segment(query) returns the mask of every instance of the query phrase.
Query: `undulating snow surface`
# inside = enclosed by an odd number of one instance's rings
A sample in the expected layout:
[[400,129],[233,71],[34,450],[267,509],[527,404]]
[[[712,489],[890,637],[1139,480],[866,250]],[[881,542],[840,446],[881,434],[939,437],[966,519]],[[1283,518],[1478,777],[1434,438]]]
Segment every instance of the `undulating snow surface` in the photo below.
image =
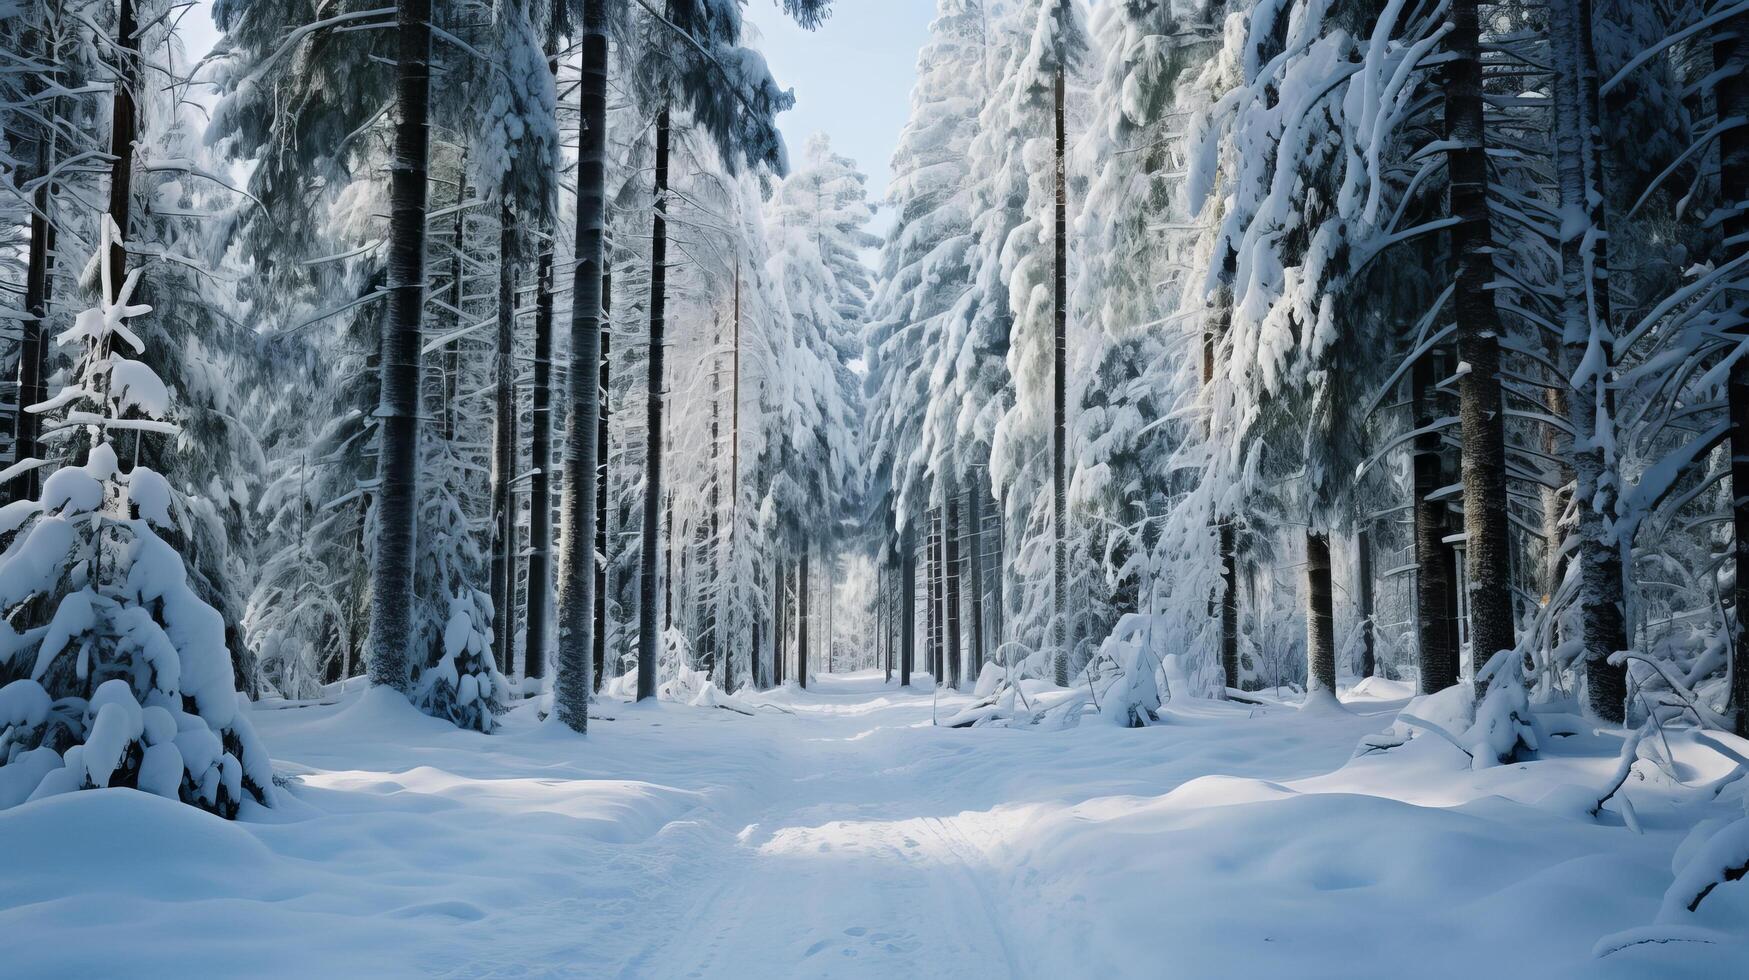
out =
[[[423,716],[394,694],[351,690],[321,705],[260,704],[252,720],[290,783],[274,811],[251,806],[237,823],[137,791],[71,793],[0,812],[0,840],[33,843],[0,849],[0,923],[6,976],[433,975],[451,976],[1238,977],[1731,977],[1749,963],[1749,882],[1721,886],[1691,923],[1716,941],[1645,943],[1596,959],[1600,938],[1653,923],[1685,832],[1700,816],[1691,792],[1650,775],[1627,784],[1643,833],[1630,832],[1612,810],[1593,820],[1579,800],[1610,777],[1620,739],[1583,733],[1556,737],[1540,761],[1472,772],[1458,749],[1432,737],[1350,762],[1359,739],[1389,727],[1404,692],[1374,680],[1340,710],[1195,702],[1168,706],[1158,727],[1125,731],[1094,723],[1059,732],[931,727],[966,700],[891,687],[870,673],[819,677],[813,689],[751,696],[760,714],[667,704],[604,703],[585,740],[519,707],[491,737]],[[1731,762],[1689,743],[1670,746],[1696,784],[1729,772]]]

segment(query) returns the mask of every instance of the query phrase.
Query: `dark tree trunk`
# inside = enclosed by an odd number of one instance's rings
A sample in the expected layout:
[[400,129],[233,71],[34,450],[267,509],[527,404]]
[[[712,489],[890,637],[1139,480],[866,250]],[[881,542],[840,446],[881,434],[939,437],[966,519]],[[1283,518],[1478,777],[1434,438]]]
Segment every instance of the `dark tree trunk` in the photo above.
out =
[[[542,222],[537,265],[533,352],[533,385],[530,424],[530,532],[528,570],[528,604],[524,659],[524,676],[538,680],[545,677],[552,584],[552,530],[551,511],[552,369],[554,314],[556,225],[549,210]],[[544,48],[549,67],[556,81],[558,73],[558,37],[557,24],[560,0],[554,0],[553,16]],[[547,208],[557,208],[556,189],[549,187],[546,199]]]
[[1357,556],[1357,591],[1362,633],[1362,651],[1361,674],[1363,678],[1375,676],[1377,671],[1374,608],[1373,558],[1370,531],[1363,528],[1356,534]]
[[369,668],[372,683],[407,691],[413,626],[414,574],[418,488],[421,343],[429,138],[428,110],[431,30],[429,0],[402,0],[398,8],[397,121],[390,181],[390,250],[387,277],[389,304],[382,341],[380,406],[377,411],[380,429],[377,556],[372,572],[369,641]]
[[550,241],[542,246],[537,269],[538,288],[534,325],[532,406],[531,410],[530,553],[528,563],[528,607],[524,659],[526,677],[537,679],[544,678],[549,629],[550,594],[552,585],[551,471],[551,378],[554,308],[552,247]]
[[809,651],[809,618],[810,564],[811,546],[803,545],[798,576],[798,600],[799,606],[797,624],[798,631],[797,648],[797,682],[804,690],[807,686]]
[[[1626,665],[1609,663],[1613,654],[1628,648],[1622,552],[1613,539],[1611,524],[1620,487],[1604,448],[1614,433],[1598,431],[1600,421],[1611,425],[1614,413],[1610,358],[1606,188],[1600,130],[1597,57],[1593,41],[1592,0],[1558,0],[1553,9],[1551,37],[1556,51],[1557,77],[1557,176],[1563,213],[1586,213],[1593,235],[1569,234],[1561,244],[1565,344],[1570,365],[1594,364],[1577,382],[1569,414],[1576,440],[1572,453],[1579,532],[1580,618],[1582,623],[1588,708],[1596,718],[1618,725],[1625,720],[1627,689]],[[1595,364],[1590,357],[1592,340],[1599,340],[1603,363]]]
[[675,559],[675,539],[677,530],[673,515],[673,496],[671,490],[666,497],[664,510],[666,531],[664,559],[662,565],[663,603],[663,633],[672,628],[672,618]]
[[555,706],[564,724],[578,732],[586,732],[588,702],[592,692],[596,594],[593,556],[598,518],[594,488],[598,463],[596,431],[600,410],[600,377],[604,259],[607,36],[607,0],[584,0],[581,45],[580,107],[581,127],[578,162],[576,254],[572,280],[573,300],[570,344],[568,416],[565,437],[565,473],[561,498],[561,536],[557,608],[558,644]]
[[1053,375],[1052,497],[1053,519],[1053,665],[1055,683],[1066,687],[1069,682],[1069,659],[1066,600],[1067,583],[1066,446],[1067,265],[1065,75],[1059,37],[1058,65],[1054,80],[1055,160],[1054,312]]
[[911,522],[907,522],[901,536],[900,555],[900,566],[901,578],[899,599],[900,617],[900,658],[901,686],[910,687],[915,653],[915,606],[916,598],[914,529]]
[[720,530],[719,514],[721,505],[720,492],[720,356],[714,352],[721,348],[720,320],[713,343],[712,367],[712,394],[711,405],[707,534],[703,559],[705,584],[701,592],[702,615],[700,625],[704,668],[710,676],[715,677],[718,664],[718,631],[717,612],[721,607],[721,569],[719,563],[721,551],[718,546]]
[[[112,158],[108,213],[124,240],[130,234],[131,186],[138,121],[136,90],[138,85],[139,31],[134,0],[120,0],[115,40],[117,76],[112,95],[110,151]],[[410,108],[407,98],[409,81],[408,46],[418,40],[407,38],[408,18],[404,5],[399,24],[401,32],[401,59],[398,82],[403,120],[397,130],[397,159],[400,163],[401,136],[409,128],[405,118]],[[125,282],[127,259],[124,241],[115,241],[110,248],[112,303]],[[421,183],[419,205],[423,217],[425,160],[423,135],[425,112],[424,87],[418,93],[419,152],[417,166]],[[423,81],[429,76],[425,56],[421,53],[414,73]],[[428,10],[428,0],[409,0],[415,8]],[[415,30],[423,34],[428,48],[429,28],[425,26]],[[423,249],[423,226],[421,222],[418,244]],[[396,238],[391,246],[391,268],[394,261]],[[391,188],[392,209],[396,200]],[[397,227],[391,226],[392,238]]]
[[780,666],[782,655],[784,625],[782,616],[784,599],[784,580],[781,560],[774,558],[771,582],[772,599],[771,661],[766,681],[768,687],[776,687],[780,682]]
[[1308,698],[1313,692],[1324,691],[1334,697],[1336,690],[1336,660],[1332,596],[1331,557],[1328,536],[1322,533],[1308,532],[1306,539]]
[[610,413],[609,398],[611,331],[611,264],[604,264],[601,277],[602,287],[602,317],[600,333],[600,378],[596,429],[597,463],[595,478],[596,513],[594,567],[595,594],[593,654],[594,690],[598,692],[605,674],[605,657],[607,630],[607,595],[608,537],[607,533],[609,454],[608,448]]
[[1221,661],[1228,688],[1238,689],[1240,685],[1240,667],[1238,647],[1238,613],[1236,535],[1231,519],[1221,521],[1218,532],[1219,558],[1222,567],[1219,603]]
[[1439,362],[1431,352],[1418,360],[1411,369],[1411,386],[1416,428],[1422,432],[1414,439],[1413,470],[1413,516],[1416,569],[1415,594],[1418,630],[1418,694],[1431,694],[1458,682],[1458,657],[1455,627],[1450,610],[1455,598],[1455,580],[1451,573],[1451,547],[1443,541],[1447,533],[1444,503],[1428,498],[1443,485],[1445,470],[1440,435],[1428,431],[1438,420],[1437,386],[1442,372]]
[[1504,434],[1499,367],[1499,319],[1489,284],[1494,278],[1491,221],[1487,200],[1488,177],[1477,0],[1453,0],[1447,44],[1452,59],[1446,66],[1446,111],[1451,140],[1447,158],[1451,215],[1460,221],[1452,230],[1452,247],[1458,263],[1454,301],[1458,355],[1467,367],[1459,377],[1467,578],[1471,648],[1478,668],[1497,651],[1515,646]]
[[495,413],[489,490],[493,517],[490,575],[494,617],[494,636],[498,649],[500,670],[508,677],[514,675],[514,646],[511,607],[514,603],[515,553],[515,526],[512,485],[516,460],[514,338],[516,272],[514,266],[515,244],[515,218],[507,202],[499,210],[499,252],[495,387]]
[[[1733,525],[1735,534],[1737,631],[1732,650],[1730,703],[1736,735],[1749,737],[1749,641],[1744,632],[1749,623],[1749,559],[1749,362],[1740,357],[1731,366],[1728,378],[1730,436],[1732,447]],[[1737,126],[1720,134],[1721,209],[1726,216],[1722,228],[1724,241],[1728,244],[1724,258],[1727,262],[1742,256],[1749,247],[1749,131]],[[1717,111],[1720,118],[1742,118],[1749,113],[1749,16],[1737,16],[1727,23],[1729,39],[1721,44],[1714,58],[1721,67]],[[1739,336],[1749,331],[1738,327]]]
[[983,578],[983,511],[982,506],[983,480],[972,479],[968,495],[968,521],[971,531],[969,565],[970,576],[971,620],[970,680],[975,684],[982,671],[987,653],[984,628]]
[[929,672],[934,686],[943,683],[942,658],[942,649],[944,645],[943,602],[941,547],[942,542],[941,515],[937,512],[929,516],[930,530],[927,542],[928,554],[927,566],[929,595],[928,624],[929,636],[927,654]]
[[946,624],[947,628],[946,671],[949,685],[957,690],[961,687],[962,676],[961,653],[961,586],[964,581],[961,550],[959,546],[959,497],[957,488],[949,484],[946,505],[946,531],[944,543],[944,572],[946,592]]
[[662,498],[662,408],[665,352],[664,348],[666,251],[667,247],[666,214],[669,170],[670,112],[665,104],[657,118],[654,198],[652,228],[646,435],[646,472],[640,579],[640,611],[638,701],[655,697],[657,662],[660,637],[656,630],[655,610],[658,582],[660,505]]
[[[739,257],[736,252],[733,288],[733,335],[730,468],[729,521],[729,540],[728,557],[731,579],[735,578],[734,565],[736,554],[739,506],[738,486],[739,464],[739,439],[741,312],[741,291]],[[736,681],[733,673],[734,651],[730,648],[724,652],[724,691],[734,693]],[[749,666],[750,672],[758,647],[756,616],[749,616],[753,631],[750,647]]]

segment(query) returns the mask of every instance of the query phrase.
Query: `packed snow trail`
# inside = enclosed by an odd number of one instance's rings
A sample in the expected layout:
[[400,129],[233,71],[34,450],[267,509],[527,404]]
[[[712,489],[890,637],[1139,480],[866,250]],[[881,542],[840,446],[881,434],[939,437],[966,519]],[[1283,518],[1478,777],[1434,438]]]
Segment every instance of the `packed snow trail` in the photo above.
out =
[[[1595,960],[1590,949],[1601,936],[1652,921],[1681,832],[1662,813],[1658,785],[1634,787],[1645,835],[1574,814],[1559,789],[1602,783],[1614,760],[1586,735],[1535,763],[1470,773],[1450,745],[1423,739],[1383,757],[1349,761],[1360,736],[1385,728],[1402,702],[1349,692],[1346,712],[1203,702],[1169,705],[1158,727],[1121,731],[1091,720],[1064,732],[932,728],[933,696],[865,674],[819,677],[812,688],[747,695],[758,713],[605,700],[585,739],[519,708],[489,737],[423,717],[390,693],[351,690],[324,705],[261,704],[254,720],[288,783],[282,807],[233,823],[125,789],[70,794],[0,813],[0,842],[33,841],[0,849],[0,934],[9,937],[5,975],[363,975],[662,977],[1466,976],[1491,967],[1534,976],[1730,976],[1746,959],[1743,945],[1646,945]],[[1749,910],[1741,890],[1721,889],[1710,912],[1727,922]],[[942,696],[942,717],[967,703],[963,695]],[[1387,699],[1403,692],[1369,681]]]

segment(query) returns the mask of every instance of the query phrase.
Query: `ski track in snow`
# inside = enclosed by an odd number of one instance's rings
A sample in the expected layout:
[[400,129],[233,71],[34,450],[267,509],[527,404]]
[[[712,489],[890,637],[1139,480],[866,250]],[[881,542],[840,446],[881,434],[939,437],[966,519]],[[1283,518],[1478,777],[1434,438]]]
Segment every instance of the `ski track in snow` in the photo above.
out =
[[[864,674],[819,677],[812,690],[749,695],[760,716],[668,704],[603,703],[584,740],[519,709],[489,738],[425,718],[384,692],[348,693],[332,705],[259,705],[254,719],[281,772],[298,777],[278,808],[232,823],[126,790],[78,793],[0,813],[0,842],[44,840],[43,848],[0,847],[0,935],[29,937],[0,975],[658,977],[1467,976],[1498,966],[1537,976],[1729,976],[1749,960],[1745,945],[1646,944],[1598,961],[1589,952],[1600,936],[1652,921],[1683,827],[1654,784],[1635,790],[1645,836],[1536,804],[1553,785],[1601,782],[1615,760],[1584,745],[1529,765],[1469,772],[1432,739],[1348,764],[1358,737],[1385,728],[1401,702],[1353,698],[1346,713],[1202,702],[1168,706],[1161,726],[1128,732],[1091,720],[1065,732],[932,728],[932,697]],[[1748,887],[1709,900],[1722,927],[1749,910]],[[944,694],[944,715],[967,699]]]

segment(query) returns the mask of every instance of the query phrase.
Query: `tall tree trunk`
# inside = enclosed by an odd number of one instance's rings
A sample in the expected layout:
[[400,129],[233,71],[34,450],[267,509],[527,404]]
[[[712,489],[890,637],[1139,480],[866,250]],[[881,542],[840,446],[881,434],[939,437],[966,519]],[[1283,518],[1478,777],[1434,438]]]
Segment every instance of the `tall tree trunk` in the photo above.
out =
[[1317,692],[1327,692],[1333,699],[1336,691],[1336,672],[1331,569],[1331,556],[1328,535],[1308,531],[1306,540],[1308,699]]
[[1069,682],[1069,645],[1065,602],[1067,589],[1066,514],[1066,361],[1067,335],[1067,264],[1065,78],[1061,37],[1058,38],[1058,64],[1054,79],[1055,164],[1054,304],[1052,477],[1053,539],[1053,666],[1055,683],[1066,688]]
[[1458,263],[1454,302],[1458,351],[1466,367],[1459,377],[1467,578],[1471,648],[1477,669],[1497,651],[1515,646],[1504,434],[1499,365],[1499,319],[1489,284],[1494,278],[1491,220],[1487,202],[1488,173],[1482,91],[1478,0],[1453,0],[1447,44],[1452,59],[1446,66],[1446,115],[1451,138],[1447,158],[1451,215],[1460,221],[1452,230],[1452,247]]
[[722,577],[719,562],[721,554],[718,544],[720,530],[719,513],[721,505],[720,492],[720,367],[721,327],[719,319],[713,342],[709,469],[708,511],[707,532],[703,564],[705,572],[704,588],[700,590],[703,615],[700,624],[704,666],[709,676],[716,677],[718,654],[717,639]]
[[929,636],[928,657],[929,671],[934,685],[940,685],[944,679],[942,664],[945,636],[943,608],[944,593],[942,577],[942,526],[941,515],[938,511],[930,515],[930,532],[928,540],[929,612]]
[[1554,4],[1551,35],[1557,63],[1557,177],[1563,214],[1585,214],[1587,227],[1568,227],[1561,245],[1563,329],[1569,364],[1577,368],[1569,416],[1574,432],[1572,460],[1579,531],[1580,610],[1589,711],[1600,719],[1617,725],[1625,720],[1627,689],[1626,666],[1610,664],[1611,655],[1628,647],[1622,550],[1614,541],[1614,512],[1620,484],[1607,448],[1614,444],[1610,313],[1607,250],[1606,187],[1600,131],[1597,54],[1593,43],[1592,0],[1559,0]]
[[1451,547],[1444,541],[1447,531],[1444,503],[1428,498],[1443,486],[1445,470],[1440,435],[1430,430],[1438,420],[1437,385],[1443,372],[1436,356],[1429,352],[1412,365],[1410,382],[1416,429],[1422,433],[1415,437],[1413,456],[1413,516],[1416,569],[1415,596],[1418,630],[1418,694],[1431,694],[1458,682],[1458,654],[1454,623],[1449,612],[1455,592],[1455,581],[1451,573]]
[[1231,518],[1220,522],[1218,533],[1219,559],[1222,565],[1219,610],[1220,625],[1221,661],[1228,688],[1238,689],[1240,682],[1240,664],[1238,648],[1238,613],[1236,531]]
[[663,633],[672,628],[672,618],[675,559],[675,541],[677,530],[673,515],[673,494],[671,489],[665,497],[665,555],[662,565],[663,601]]
[[986,656],[986,647],[984,627],[983,578],[983,516],[982,503],[983,481],[976,479],[969,481],[968,504],[968,520],[971,530],[969,565],[971,609],[971,642],[969,679],[975,684],[982,671]]
[[915,575],[916,563],[913,522],[908,521],[901,534],[900,555],[900,567],[901,577],[899,603],[900,613],[901,687],[910,687],[915,651],[915,618],[916,586]]
[[780,683],[781,665],[784,626],[783,622],[784,580],[781,559],[774,558],[771,583],[773,604],[772,609],[771,660],[767,678],[767,686],[774,687]]
[[[740,398],[741,293],[739,255],[736,251],[733,281],[733,329],[731,427],[728,561],[731,579],[736,578],[735,569],[739,506],[738,488],[740,435],[739,420]],[[732,694],[736,688],[733,670],[733,649],[725,651],[724,668],[724,691]],[[749,670],[758,648],[756,617],[749,616],[754,634],[750,645]]]
[[429,136],[428,110],[431,30],[429,0],[402,0],[398,8],[397,121],[390,181],[390,250],[387,279],[390,296],[382,343],[380,404],[377,413],[380,429],[377,556],[372,572],[369,638],[369,669],[372,683],[406,691],[410,682],[419,455],[420,373]]
[[959,519],[959,495],[957,487],[950,482],[947,490],[946,511],[946,531],[944,543],[944,571],[946,592],[947,658],[946,672],[949,685],[957,690],[961,687],[962,676],[961,657],[961,587],[964,580],[961,551],[958,540],[960,530]]
[[597,465],[594,482],[597,516],[593,559],[595,590],[593,656],[594,690],[598,692],[605,674],[605,659],[607,630],[608,516],[609,432],[610,412],[609,393],[610,385],[611,311],[612,283],[611,262],[606,262],[602,270],[602,317],[600,333],[600,382],[598,392],[598,413],[596,427]]
[[1377,671],[1376,654],[1376,626],[1374,612],[1373,560],[1371,534],[1363,527],[1356,534],[1357,556],[1357,590],[1362,632],[1362,653],[1361,674],[1363,678],[1375,676]]
[[670,138],[670,109],[665,103],[657,116],[655,178],[652,226],[646,438],[646,472],[640,579],[639,671],[637,700],[655,697],[659,635],[656,630],[655,610],[658,582],[660,505],[662,498],[662,411],[665,353],[664,347],[667,232],[666,225]]
[[602,315],[602,279],[604,271],[607,32],[607,0],[584,0],[581,45],[580,110],[581,124],[578,163],[576,254],[573,272],[568,413],[565,440],[565,473],[561,498],[561,534],[557,612],[558,646],[555,706],[564,723],[578,733],[586,731],[588,703],[593,689],[593,660],[596,595],[593,555],[598,517],[594,487],[598,462],[596,432],[599,416]]
[[552,584],[551,471],[551,377],[554,309],[553,284],[554,261],[550,236],[546,240],[538,260],[534,342],[533,390],[531,414],[530,549],[528,564],[528,604],[524,659],[526,678],[543,679],[549,632],[550,595]]
[[[887,557],[884,553],[877,572],[876,622],[878,642],[877,652],[883,667],[885,682],[890,683],[892,676],[892,649],[890,631],[890,597],[888,593],[888,564]],[[889,546],[883,539],[883,553]]]
[[[1729,431],[1732,448],[1733,524],[1735,539],[1737,633],[1732,648],[1730,705],[1736,735],[1749,737],[1749,628],[1749,547],[1749,361],[1739,358],[1731,364],[1728,377]],[[1749,248],[1749,131],[1741,126],[1725,130],[1719,137],[1722,225],[1726,262],[1740,258]],[[1739,15],[1725,24],[1727,38],[1715,54],[1719,70],[1717,113],[1720,119],[1749,117],[1749,16]],[[1738,338],[1748,331],[1738,328]]]
[[[550,597],[552,586],[551,457],[552,421],[552,373],[555,278],[556,225],[549,209],[541,221],[536,277],[536,295],[533,346],[533,386],[530,423],[530,460],[528,594],[524,663],[524,676],[538,680],[544,678],[550,627]],[[558,20],[563,0],[555,0],[544,50],[555,82],[558,75]],[[555,188],[549,187],[546,196],[547,209],[557,208]]]
[[516,455],[514,416],[516,410],[514,356],[515,278],[515,219],[508,202],[499,208],[499,251],[495,386],[495,418],[489,488],[493,519],[490,571],[492,599],[494,607],[494,635],[498,649],[500,670],[508,677],[514,676],[514,638],[511,634],[511,607],[514,601],[515,555],[514,513],[512,487]]
[[809,628],[810,557],[812,549],[811,545],[803,545],[798,576],[798,598],[797,681],[804,690],[808,682]]
[[[127,264],[125,241],[130,234],[131,186],[138,121],[136,89],[139,85],[139,31],[134,0],[119,0],[118,20],[115,38],[116,78],[112,95],[110,150],[112,159],[107,213],[122,236],[110,245],[112,302],[125,282]],[[409,44],[418,42],[406,36],[409,19],[404,3],[400,19],[401,39],[401,60],[398,76],[402,121],[397,130],[397,164],[401,163],[401,139],[408,127]],[[423,136],[425,111],[424,88],[420,88],[417,108],[420,140],[417,167],[421,182],[419,204],[423,218],[425,157]],[[415,71],[421,80],[429,77],[423,47]],[[410,0],[415,8],[428,11],[428,0]],[[393,272],[396,238],[391,246],[391,290],[394,285]],[[423,223],[418,232],[418,245],[423,248]],[[429,25],[421,29],[428,49]],[[392,209],[396,201],[392,185]],[[392,238],[399,226],[391,226]]]

